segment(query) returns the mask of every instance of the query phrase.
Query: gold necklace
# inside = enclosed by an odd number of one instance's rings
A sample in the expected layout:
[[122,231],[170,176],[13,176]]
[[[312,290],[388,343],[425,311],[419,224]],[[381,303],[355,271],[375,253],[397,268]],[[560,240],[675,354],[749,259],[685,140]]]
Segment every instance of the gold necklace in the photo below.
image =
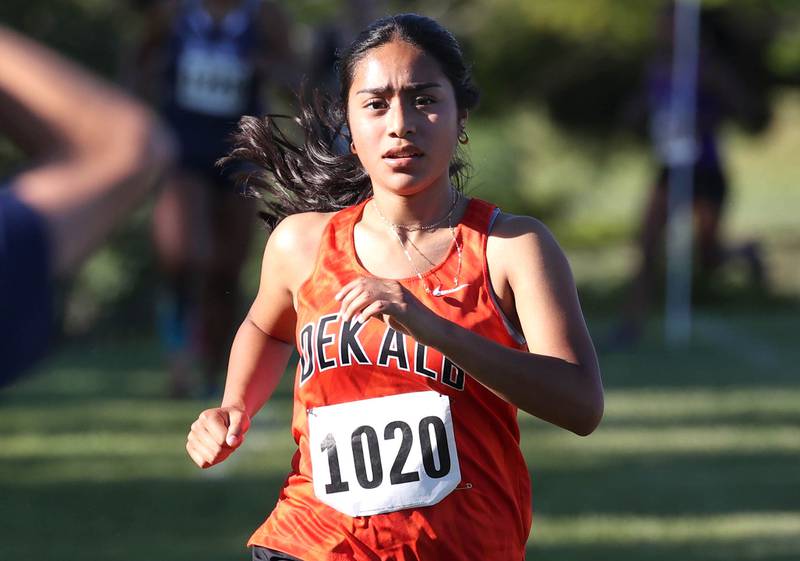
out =
[[460,193],[454,189],[450,189],[453,194],[452,201],[448,210],[447,214],[442,217],[437,221],[430,224],[419,224],[411,225],[392,223],[383,215],[374,200],[373,202],[379,215],[390,227],[409,232],[433,230],[446,221],[450,221],[458,201]]
[[[446,216],[433,224],[408,226],[393,223],[384,216],[374,199],[373,204],[378,214],[394,235],[421,283],[426,293],[437,297],[453,293],[468,286],[468,284],[459,284],[462,261],[462,247],[457,238],[452,221],[452,214],[461,195],[458,191],[453,190],[453,201]],[[440,284],[431,290],[405,246],[399,234],[400,229],[409,231],[432,230],[446,219],[458,255],[457,273],[453,278],[453,287],[449,289],[442,289]],[[419,255],[425,259],[433,268],[437,267],[414,243],[411,239],[407,238],[409,242]]]

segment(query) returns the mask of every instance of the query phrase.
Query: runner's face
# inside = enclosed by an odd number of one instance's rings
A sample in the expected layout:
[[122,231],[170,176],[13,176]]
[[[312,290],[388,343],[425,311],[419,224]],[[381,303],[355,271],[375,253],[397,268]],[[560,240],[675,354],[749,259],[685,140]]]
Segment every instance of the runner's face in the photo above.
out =
[[354,150],[371,179],[374,189],[385,189],[404,195],[414,194],[432,186],[449,186],[449,164],[456,146],[459,123],[459,114],[452,85],[440,68],[436,60],[417,47],[401,40],[395,40],[370,51],[356,66],[348,100],[348,122],[353,141]]

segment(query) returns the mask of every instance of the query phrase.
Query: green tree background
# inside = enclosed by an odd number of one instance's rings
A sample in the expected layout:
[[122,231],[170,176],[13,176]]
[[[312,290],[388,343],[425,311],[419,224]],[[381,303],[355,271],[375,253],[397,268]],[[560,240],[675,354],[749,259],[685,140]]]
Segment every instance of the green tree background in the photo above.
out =
[[[471,154],[476,172],[472,186],[510,211],[532,214],[544,219],[568,244],[608,243],[633,236],[639,193],[619,207],[626,217],[599,212],[589,222],[575,217],[598,201],[620,201],[619,182],[642,182],[640,192],[645,192],[647,157],[640,134],[619,124],[619,116],[640,82],[642,69],[653,46],[655,22],[665,3],[655,0],[583,0],[569,3],[556,0],[436,0],[425,2],[388,2],[393,11],[417,11],[439,18],[458,35],[473,66],[484,97],[473,117]],[[148,206],[120,228],[109,246],[89,262],[80,275],[63,289],[66,295],[65,330],[72,334],[147,327],[156,279],[148,235]],[[112,80],[120,77],[123,57],[140,32],[141,20],[136,7],[143,2],[113,2],[109,0],[5,0],[0,6],[0,20],[39,39]],[[740,62],[756,68],[765,106],[773,105],[776,91],[784,91],[800,83],[800,5],[789,0],[719,0],[703,4],[722,13],[744,41]],[[295,23],[294,43],[301,56],[307,54],[309,34],[313,26],[337,14],[343,2],[308,0],[283,3]],[[7,175],[24,161],[21,155],[0,140],[0,173]],[[749,132],[759,135],[770,123],[766,119]]]
[[[722,13],[747,38],[748,50],[738,61],[754,66],[771,118],[749,126],[731,122],[724,128],[723,141],[732,183],[725,224],[726,240],[757,236],[765,251],[770,277],[768,294],[750,290],[741,271],[730,269],[696,298],[695,332],[690,347],[677,351],[662,344],[657,310],[642,345],[632,353],[601,353],[607,411],[598,432],[583,440],[530,417],[521,417],[522,445],[533,479],[535,517],[527,558],[584,561],[601,559],[719,561],[793,561],[800,558],[799,462],[800,350],[796,342],[800,312],[800,193],[796,163],[800,137],[800,4],[795,0],[715,0],[703,4]],[[155,559],[192,561],[246,558],[243,542],[274,504],[294,449],[288,426],[292,408],[291,368],[268,406],[256,418],[246,443],[232,460],[206,473],[192,467],[183,449],[187,427],[210,401],[171,402],[165,398],[165,372],[152,324],[157,277],[149,235],[151,205],[143,205],[63,290],[66,341],[37,373],[0,394],[0,559],[114,560]],[[417,11],[438,18],[457,34],[472,62],[485,97],[470,121],[470,154],[475,170],[470,189],[507,209],[539,216],[553,229],[571,261],[591,333],[597,342],[613,322],[635,259],[634,241],[643,200],[650,188],[654,165],[641,133],[617,120],[626,100],[638,88],[642,69],[653,47],[655,22],[663,3],[655,0],[431,0],[388,3],[394,11]],[[136,39],[140,23],[131,5],[111,0],[2,0],[0,20],[30,34],[114,81],[126,48]],[[301,0],[283,3],[296,22],[295,47],[307,53],[311,27],[338,12],[339,1]],[[265,232],[256,230],[252,257],[242,278],[249,295],[254,291]],[[25,164],[24,156],[0,139],[0,178]]]

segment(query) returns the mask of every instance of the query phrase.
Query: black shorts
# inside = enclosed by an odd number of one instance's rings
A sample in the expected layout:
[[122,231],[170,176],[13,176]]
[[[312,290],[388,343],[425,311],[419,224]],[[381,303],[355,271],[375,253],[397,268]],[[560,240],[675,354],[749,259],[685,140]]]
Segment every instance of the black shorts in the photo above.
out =
[[198,174],[211,183],[221,187],[233,185],[234,174],[239,170],[235,164],[223,168],[216,165],[218,159],[228,154],[232,147],[230,137],[237,129],[238,118],[227,119],[208,116],[172,107],[163,111],[164,119],[170,126],[178,145],[178,164],[180,168]]
[[281,552],[272,549],[259,546],[254,546],[251,548],[252,552],[252,561],[303,561],[297,558]]
[[[693,172],[693,200],[705,200],[720,205],[724,202],[727,192],[727,181],[721,169],[717,166],[695,166]],[[658,187],[666,190],[668,186],[668,168],[662,168],[659,173],[658,180]]]

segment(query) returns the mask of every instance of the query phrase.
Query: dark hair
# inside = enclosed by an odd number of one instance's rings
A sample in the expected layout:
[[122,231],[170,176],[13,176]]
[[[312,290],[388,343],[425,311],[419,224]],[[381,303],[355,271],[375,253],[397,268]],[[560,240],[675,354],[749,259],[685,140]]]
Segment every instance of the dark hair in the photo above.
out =
[[[371,195],[373,187],[357,156],[349,152],[350,135],[347,126],[347,99],[357,63],[371,50],[398,38],[418,47],[434,58],[453,85],[458,110],[470,110],[477,106],[479,94],[458,43],[452,34],[431,18],[414,14],[401,14],[377,20],[359,34],[352,44],[338,55],[337,66],[340,87],[338,101],[317,90],[309,95],[299,95],[300,111],[297,117],[270,114],[262,118],[246,116],[240,120],[238,130],[233,136],[233,148],[229,155],[219,161],[221,165],[237,162],[255,164],[260,170],[241,175],[240,181],[262,198],[265,208],[260,214],[271,229],[285,216],[299,212],[338,210],[362,201]],[[456,187],[463,190],[468,165],[458,153],[451,162],[449,172]],[[296,143],[277,124],[278,119],[293,120],[299,127],[303,138],[302,143]]]

